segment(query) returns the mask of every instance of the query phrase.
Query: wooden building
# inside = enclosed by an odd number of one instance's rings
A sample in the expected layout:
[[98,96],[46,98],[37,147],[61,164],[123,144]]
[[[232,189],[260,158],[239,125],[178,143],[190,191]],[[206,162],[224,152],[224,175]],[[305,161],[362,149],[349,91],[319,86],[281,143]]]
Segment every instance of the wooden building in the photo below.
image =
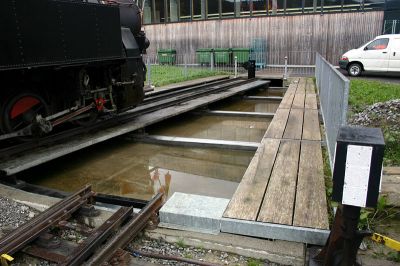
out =
[[282,64],[285,56],[289,57],[289,64],[296,65],[310,65],[315,63],[315,52],[319,52],[331,62],[336,64],[340,56],[346,51],[360,46],[385,31],[391,33],[390,23],[385,22],[385,14],[390,14],[390,20],[400,19],[400,5],[398,0],[245,0],[144,0],[143,17],[145,31],[152,44],[147,52],[154,55],[158,49],[175,49],[178,54],[194,54],[198,48],[250,48],[253,39],[264,40],[267,48],[267,64]]

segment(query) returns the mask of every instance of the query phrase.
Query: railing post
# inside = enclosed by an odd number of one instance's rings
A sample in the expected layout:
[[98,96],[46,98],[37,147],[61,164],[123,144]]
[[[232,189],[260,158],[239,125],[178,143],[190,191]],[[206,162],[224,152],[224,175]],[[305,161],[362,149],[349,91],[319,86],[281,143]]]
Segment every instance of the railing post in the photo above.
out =
[[347,120],[348,102],[350,86],[350,82],[351,81],[347,80],[343,83],[345,83],[344,88],[343,102],[342,115],[342,125],[347,125]]
[[284,74],[283,78],[286,82],[288,76],[287,75],[288,62],[288,58],[286,55],[285,57],[284,60],[285,58],[285,63]]
[[188,58],[184,57],[184,74],[185,80],[188,76],[188,72],[187,59]]
[[148,85],[151,86],[151,68],[150,57],[147,57],[147,75]]
[[212,52],[211,54],[210,57],[211,55],[210,62],[210,70],[213,71],[214,69],[214,57]]
[[234,58],[234,76],[236,79],[238,72],[238,59],[236,55]]

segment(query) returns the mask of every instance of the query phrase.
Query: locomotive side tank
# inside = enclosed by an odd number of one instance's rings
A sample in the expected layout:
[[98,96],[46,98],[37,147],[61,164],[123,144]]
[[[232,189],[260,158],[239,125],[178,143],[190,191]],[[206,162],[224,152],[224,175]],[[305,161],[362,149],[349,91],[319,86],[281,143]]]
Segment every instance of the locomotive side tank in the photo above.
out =
[[47,127],[41,127],[39,131],[49,131],[55,124],[50,121],[56,118],[60,121],[68,113],[68,120],[83,124],[91,122],[102,112],[115,112],[136,106],[144,97],[143,89],[145,72],[142,56],[149,43],[141,29],[140,9],[130,0],[119,0],[120,3],[106,4],[102,1],[56,0],[1,0],[0,6],[0,128],[5,133],[20,131],[43,120]]

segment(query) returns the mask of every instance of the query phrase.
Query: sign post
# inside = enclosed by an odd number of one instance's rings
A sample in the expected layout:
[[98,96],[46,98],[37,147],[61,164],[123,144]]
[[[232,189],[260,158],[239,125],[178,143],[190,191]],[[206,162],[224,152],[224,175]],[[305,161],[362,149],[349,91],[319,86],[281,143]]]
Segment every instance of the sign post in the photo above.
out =
[[333,187],[332,200],[340,204],[335,215],[334,223],[329,237],[327,243],[321,252],[314,258],[314,262],[323,262],[323,265],[330,265],[351,266],[356,265],[356,255],[363,238],[371,234],[369,231],[358,231],[358,225],[361,207],[376,207],[379,195],[381,181],[384,150],[385,144],[381,130],[376,128],[370,128],[343,126],[339,130],[337,139],[333,175]]

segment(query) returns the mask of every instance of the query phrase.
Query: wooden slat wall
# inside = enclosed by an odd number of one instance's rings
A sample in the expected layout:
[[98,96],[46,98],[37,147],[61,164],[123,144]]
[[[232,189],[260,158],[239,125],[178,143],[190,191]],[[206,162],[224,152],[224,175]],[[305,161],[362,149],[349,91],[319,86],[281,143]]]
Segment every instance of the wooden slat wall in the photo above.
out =
[[162,48],[176,49],[178,54],[193,54],[199,48],[249,47],[251,40],[255,38],[263,38],[267,39],[268,59],[268,64],[284,64],[283,58],[286,54],[289,58],[289,64],[311,65],[315,63],[315,52],[319,52],[332,63],[336,64],[340,56],[346,51],[360,46],[381,33],[384,14],[382,10],[372,12],[342,13],[286,16],[231,19],[151,25],[144,26],[146,34],[151,43],[147,53],[151,54]]

